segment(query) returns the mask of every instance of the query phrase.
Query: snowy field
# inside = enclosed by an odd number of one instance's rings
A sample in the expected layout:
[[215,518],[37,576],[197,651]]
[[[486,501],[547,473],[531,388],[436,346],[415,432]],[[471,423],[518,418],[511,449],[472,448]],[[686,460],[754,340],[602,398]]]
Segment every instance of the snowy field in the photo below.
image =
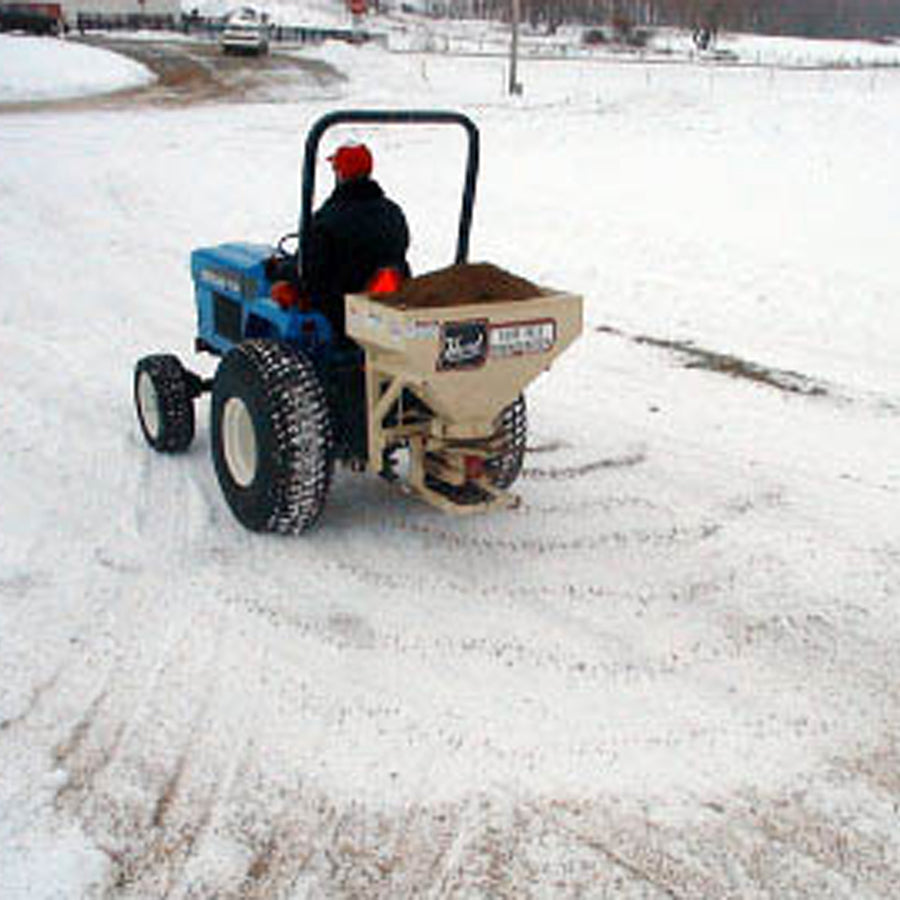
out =
[[[559,61],[522,64],[523,98],[504,97],[504,63],[328,46],[316,53],[349,75],[333,88],[292,83],[281,102],[3,114],[0,135],[0,898],[346,898],[895,898],[900,884],[900,618],[900,166],[900,70],[800,71]],[[204,400],[195,448],[184,458],[156,457],[142,441],[131,406],[132,365],[140,355],[170,349],[209,373],[213,362],[192,357],[194,317],[187,257],[193,247],[235,239],[273,241],[296,225],[300,152],[307,127],[326,110],[371,105],[456,107],[481,126],[483,161],[471,253],[537,281],[585,295],[585,335],[529,393],[530,437],[518,511],[452,520],[370,478],[340,473],[319,530],[298,540],[247,534],[224,507],[210,461]],[[418,272],[450,262],[464,149],[458,136],[429,128],[368,133],[381,183],[409,212]]]

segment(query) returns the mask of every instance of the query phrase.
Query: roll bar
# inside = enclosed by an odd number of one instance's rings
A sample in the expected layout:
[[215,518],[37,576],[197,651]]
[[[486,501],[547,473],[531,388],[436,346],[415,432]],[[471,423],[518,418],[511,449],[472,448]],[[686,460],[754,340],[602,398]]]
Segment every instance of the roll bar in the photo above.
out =
[[311,127],[306,140],[303,168],[301,207],[298,233],[300,237],[301,271],[306,269],[306,249],[309,245],[308,236],[313,212],[312,208],[315,191],[316,163],[320,141],[327,130],[334,126],[344,124],[451,124],[461,126],[466,132],[468,139],[468,153],[464,180],[455,263],[463,263],[467,261],[478,170],[480,145],[478,129],[466,115],[454,111],[436,110],[345,110],[329,113],[322,117]]

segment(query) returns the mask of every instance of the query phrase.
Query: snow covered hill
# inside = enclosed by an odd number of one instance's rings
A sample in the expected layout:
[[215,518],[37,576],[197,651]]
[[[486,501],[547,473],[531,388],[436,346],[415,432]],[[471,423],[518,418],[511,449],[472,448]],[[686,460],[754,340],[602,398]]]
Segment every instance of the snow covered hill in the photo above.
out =
[[[0,118],[0,836],[0,897],[342,897],[892,898],[900,881],[897,614],[900,591],[900,324],[898,71],[808,71],[524,61],[524,97],[506,98],[504,62],[331,46],[312,52],[348,73],[346,84],[266,102],[188,107],[16,112]],[[185,458],[158,458],[143,444],[131,406],[132,364],[142,354],[169,349],[191,359],[194,316],[187,258],[192,247],[233,239],[272,241],[295,226],[302,135],[318,116],[335,106],[446,106],[466,110],[480,125],[484,147],[472,255],[586,297],[586,334],[529,393],[531,433],[518,511],[462,521],[445,517],[369,478],[341,473],[319,530],[299,541],[249,535],[232,520],[214,481],[202,403],[197,443]],[[463,147],[438,129],[368,133],[381,183],[409,210],[418,272],[450,261]]]
[[0,35],[0,103],[13,103],[87,96],[146,85],[153,81],[153,75],[144,67],[120,55],[87,46],[35,37],[16,35]]

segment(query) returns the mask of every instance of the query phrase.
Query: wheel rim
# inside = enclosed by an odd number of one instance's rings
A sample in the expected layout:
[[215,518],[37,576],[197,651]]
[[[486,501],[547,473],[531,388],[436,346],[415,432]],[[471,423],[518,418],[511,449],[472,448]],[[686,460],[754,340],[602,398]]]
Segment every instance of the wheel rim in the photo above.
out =
[[222,430],[223,454],[229,473],[237,485],[246,488],[251,484],[257,472],[258,460],[257,444],[255,430],[251,416],[244,402],[239,397],[231,397],[225,403],[222,415]]
[[159,436],[161,424],[160,406],[158,394],[152,379],[147,372],[142,372],[138,378],[137,393],[138,410],[143,424],[150,438],[155,441]]

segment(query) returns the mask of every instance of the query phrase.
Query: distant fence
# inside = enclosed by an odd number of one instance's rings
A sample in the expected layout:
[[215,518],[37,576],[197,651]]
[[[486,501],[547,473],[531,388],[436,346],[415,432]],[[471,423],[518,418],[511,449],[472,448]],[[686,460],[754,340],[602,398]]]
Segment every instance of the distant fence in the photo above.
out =
[[379,35],[360,30],[350,29],[328,29],[299,26],[273,26],[270,31],[270,39],[276,41],[307,43],[321,43],[328,40],[334,40],[357,44],[371,42],[386,42],[386,35]]
[[106,14],[78,13],[75,24],[77,30],[83,32],[89,30],[113,31],[162,30],[180,30],[179,20],[174,15],[130,14]]
[[[76,19],[77,31],[136,31],[140,30],[175,31],[190,35],[195,35],[213,40],[217,38],[226,25],[223,19],[187,15],[179,18],[172,15],[124,14],[101,14],[79,13]],[[334,40],[357,44],[371,42],[385,42],[385,36],[356,29],[344,29],[273,25],[269,30],[269,40],[275,42],[304,43],[321,43],[328,40]]]

